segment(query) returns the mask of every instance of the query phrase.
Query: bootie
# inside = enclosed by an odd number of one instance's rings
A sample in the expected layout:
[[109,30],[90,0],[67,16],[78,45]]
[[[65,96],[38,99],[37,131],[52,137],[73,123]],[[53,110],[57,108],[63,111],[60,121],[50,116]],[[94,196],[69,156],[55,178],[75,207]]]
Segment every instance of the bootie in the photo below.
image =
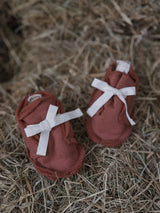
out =
[[82,116],[82,112],[78,109],[70,112],[65,112],[63,107],[60,101],[53,95],[47,92],[41,91],[26,97],[21,101],[16,111],[16,119],[20,127],[25,143],[28,156],[33,164],[36,170],[41,174],[45,176],[49,179],[55,179],[69,176],[77,173],[82,166],[84,161],[85,151],[83,145],[78,142],[73,133],[69,120]]
[[89,103],[89,107],[87,111],[86,128],[90,139],[97,143],[103,144],[107,147],[114,147],[118,146],[123,143],[130,134],[132,130],[132,126],[136,123],[133,121],[134,117],[134,105],[135,97],[138,86],[138,78],[135,72],[131,67],[129,62],[119,60],[112,64],[107,71],[105,77],[103,81],[96,79],[92,82],[92,86],[96,88],[92,94],[91,99]]

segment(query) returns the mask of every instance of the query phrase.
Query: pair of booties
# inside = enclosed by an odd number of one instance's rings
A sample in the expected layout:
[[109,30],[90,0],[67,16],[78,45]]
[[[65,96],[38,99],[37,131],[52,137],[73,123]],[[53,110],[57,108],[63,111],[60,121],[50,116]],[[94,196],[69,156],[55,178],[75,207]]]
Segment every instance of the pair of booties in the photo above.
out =
[[[83,115],[83,114],[79,108],[69,112],[65,112],[61,102],[57,98],[57,97],[47,92],[39,91],[24,98],[20,103],[16,111],[16,119],[20,127],[25,142],[27,153],[35,168],[39,173],[50,179],[54,180],[59,178],[71,176],[79,171],[83,164],[85,155],[85,150],[82,144],[78,142],[74,134],[71,126],[69,120],[77,118]],[[87,132],[90,139],[97,143],[103,144],[107,147],[116,147],[123,143],[130,134],[134,124],[134,102],[135,96],[138,86],[138,78],[135,72],[131,67],[129,62],[121,61],[119,60],[110,65],[110,66],[106,73],[103,81],[96,79],[92,82],[92,86],[96,88],[92,94],[87,112],[86,125]]]

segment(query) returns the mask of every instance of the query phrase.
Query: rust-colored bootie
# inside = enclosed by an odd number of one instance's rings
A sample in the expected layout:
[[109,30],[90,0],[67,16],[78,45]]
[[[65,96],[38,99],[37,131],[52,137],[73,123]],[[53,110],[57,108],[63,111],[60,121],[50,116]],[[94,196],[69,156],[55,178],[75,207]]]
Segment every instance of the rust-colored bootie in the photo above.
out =
[[75,137],[69,121],[70,120],[81,116],[82,112],[78,109],[70,112],[65,113],[65,112],[61,103],[56,97],[49,93],[40,91],[24,98],[20,103],[16,111],[16,119],[21,129],[22,134],[25,141],[26,148],[28,156],[32,162],[37,171],[41,174],[45,176],[49,179],[55,179],[69,176],[77,173],[82,166],[84,161],[85,151],[83,145],[78,142]]
[[91,97],[88,110],[87,111],[88,115],[86,121],[86,128],[90,139],[97,143],[103,144],[107,147],[115,147],[123,143],[130,134],[132,130],[132,125],[136,124],[133,122],[134,114],[134,102],[135,96],[138,86],[138,78],[135,72],[131,67],[129,62],[119,60],[112,64],[107,71],[105,77],[103,81],[96,79],[92,82],[92,86],[96,88]]

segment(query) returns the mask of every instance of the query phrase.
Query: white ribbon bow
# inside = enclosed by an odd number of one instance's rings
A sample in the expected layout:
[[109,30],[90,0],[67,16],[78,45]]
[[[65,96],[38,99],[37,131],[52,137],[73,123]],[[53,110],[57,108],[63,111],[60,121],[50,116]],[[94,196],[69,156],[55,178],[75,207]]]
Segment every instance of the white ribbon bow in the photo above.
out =
[[136,94],[136,90],[134,86],[132,87],[126,87],[121,89],[117,89],[109,85],[108,83],[98,79],[94,79],[93,83],[92,81],[92,86],[104,92],[88,109],[87,112],[91,118],[92,117],[93,117],[100,108],[107,102],[113,97],[111,96],[117,95],[122,102],[124,103],[126,110],[126,115],[131,125],[135,125],[135,123],[129,115],[127,109],[127,104],[125,98],[128,96],[134,95]]
[[35,135],[41,132],[39,142],[36,155],[37,154],[38,155],[46,156],[46,153],[49,139],[49,135],[52,128],[70,120],[82,116],[83,114],[79,108],[78,108],[75,110],[61,114],[58,114],[56,115],[58,108],[57,106],[51,105],[50,104],[46,117],[46,119],[42,121],[38,124],[28,125],[24,130],[26,134],[27,137],[30,137]]

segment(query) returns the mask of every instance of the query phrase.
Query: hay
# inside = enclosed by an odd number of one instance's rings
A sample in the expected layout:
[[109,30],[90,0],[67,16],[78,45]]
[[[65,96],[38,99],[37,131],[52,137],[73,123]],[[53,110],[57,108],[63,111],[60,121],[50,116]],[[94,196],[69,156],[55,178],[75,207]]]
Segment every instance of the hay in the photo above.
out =
[[[0,168],[0,194],[1,212],[39,212],[58,212],[65,213],[72,212],[76,213],[87,212],[160,212],[160,150],[159,146],[160,126],[160,97],[160,75],[159,71],[160,61],[159,57],[160,53],[160,2],[156,0],[115,1],[111,0],[107,1],[65,0],[52,1],[48,0],[9,0],[11,16],[18,17],[21,23],[17,26],[22,32],[19,36],[16,31],[12,30],[10,26],[5,24],[11,30],[9,34],[2,30],[1,39],[6,45],[13,72],[11,81],[2,83],[0,87],[0,139],[1,143]],[[66,110],[70,110],[80,107],[85,114],[92,90],[90,84],[94,77],[103,79],[107,66],[116,59],[122,59],[131,61],[140,79],[139,91],[136,98],[135,115],[136,124],[131,135],[120,148],[106,148],[89,140],[84,126],[85,116],[72,122],[74,131],[80,142],[84,144],[86,151],[86,155],[84,167],[78,174],[68,178],[55,181],[50,181],[37,173],[28,158],[25,149],[24,143],[18,126],[15,120],[15,111],[19,102],[25,95],[40,90],[46,90],[56,95],[62,102]]]

